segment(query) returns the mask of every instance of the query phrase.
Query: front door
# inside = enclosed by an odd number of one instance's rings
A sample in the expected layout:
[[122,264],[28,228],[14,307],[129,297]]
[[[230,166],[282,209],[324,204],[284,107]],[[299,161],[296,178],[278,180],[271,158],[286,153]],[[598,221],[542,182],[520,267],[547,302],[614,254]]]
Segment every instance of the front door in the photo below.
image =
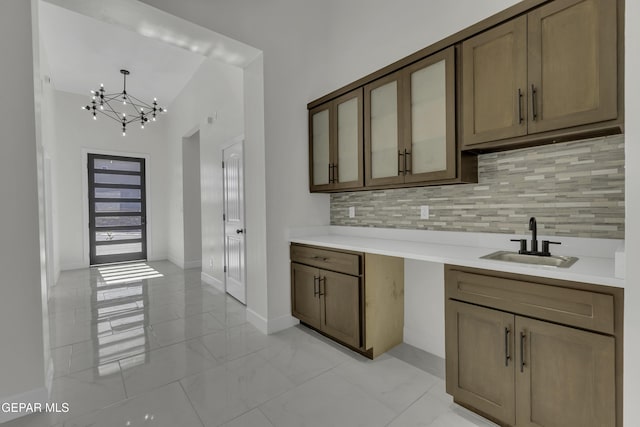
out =
[[243,165],[243,143],[240,141],[223,150],[224,221],[225,271],[226,292],[241,302],[246,304],[245,275],[245,235],[244,212]]
[[147,259],[146,230],[145,164],[145,159],[94,154],[88,154],[89,221],[90,265],[139,260]]

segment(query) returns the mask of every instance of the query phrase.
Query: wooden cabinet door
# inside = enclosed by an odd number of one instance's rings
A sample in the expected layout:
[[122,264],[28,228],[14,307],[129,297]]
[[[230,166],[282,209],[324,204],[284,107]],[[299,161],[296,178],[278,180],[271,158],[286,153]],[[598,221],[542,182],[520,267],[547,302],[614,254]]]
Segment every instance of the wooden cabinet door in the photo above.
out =
[[333,151],[333,189],[348,189],[361,187],[364,185],[363,174],[363,91],[361,87],[340,97],[333,102],[333,113],[335,122],[334,135],[332,147]]
[[291,294],[292,315],[307,324],[319,329],[321,325],[320,319],[321,317],[321,306],[319,294],[319,283],[320,271],[316,268],[296,263],[291,263],[291,281],[292,285]]
[[615,338],[522,317],[516,316],[516,325],[518,354],[516,371],[517,427],[599,427],[616,425],[615,406]]
[[400,118],[402,114],[402,80],[400,71],[377,80],[365,86],[364,90],[365,114],[365,169],[366,173],[365,186],[396,184],[404,182],[404,164],[403,128]]
[[528,127],[529,134],[617,118],[617,23],[616,0],[556,0],[531,12],[528,16],[529,73],[531,104]]
[[333,130],[332,109],[332,104],[328,103],[317,107],[309,111],[309,159],[310,191],[325,191],[329,190],[331,186],[332,166],[331,144]]
[[321,330],[341,341],[354,347],[360,347],[360,329],[360,278],[339,273],[321,270],[320,291],[322,304],[321,309]]
[[509,424],[513,425],[515,421],[514,358],[514,341],[513,337],[514,315],[503,312],[451,300],[446,300],[446,358],[447,392],[457,400],[470,405],[490,416]]
[[527,131],[527,50],[526,15],[514,19],[463,42],[462,47],[463,76],[462,81],[462,101],[463,145],[468,146],[479,143],[526,135]]
[[455,94],[455,48],[451,47],[406,68],[404,76],[405,81],[403,101],[405,102],[403,120],[405,153],[407,168],[405,175],[405,182],[420,182],[456,178]]

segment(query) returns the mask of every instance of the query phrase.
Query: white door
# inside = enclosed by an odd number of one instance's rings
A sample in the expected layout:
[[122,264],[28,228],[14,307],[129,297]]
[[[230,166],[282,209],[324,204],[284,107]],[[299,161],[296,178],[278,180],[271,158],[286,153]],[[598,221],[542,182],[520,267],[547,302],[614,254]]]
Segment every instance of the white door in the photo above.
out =
[[245,234],[244,211],[243,162],[243,142],[240,141],[223,150],[224,224],[225,266],[225,284],[226,292],[244,304],[246,303],[245,277]]

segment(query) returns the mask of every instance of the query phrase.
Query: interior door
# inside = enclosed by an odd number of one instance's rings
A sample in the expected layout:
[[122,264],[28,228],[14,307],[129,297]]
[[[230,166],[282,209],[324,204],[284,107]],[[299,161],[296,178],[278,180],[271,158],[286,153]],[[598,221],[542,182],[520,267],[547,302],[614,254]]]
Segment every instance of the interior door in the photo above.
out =
[[245,250],[245,232],[243,170],[243,142],[240,141],[223,150],[223,163],[224,223],[225,269],[225,286],[226,292],[244,304],[246,303]]
[[139,260],[147,259],[146,222],[145,160],[141,158],[88,154],[89,221],[90,265]]

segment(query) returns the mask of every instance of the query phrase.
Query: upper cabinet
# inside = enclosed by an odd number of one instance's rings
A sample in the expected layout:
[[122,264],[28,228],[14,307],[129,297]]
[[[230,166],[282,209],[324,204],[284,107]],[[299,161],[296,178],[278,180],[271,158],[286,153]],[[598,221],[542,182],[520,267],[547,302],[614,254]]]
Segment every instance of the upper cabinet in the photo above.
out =
[[586,132],[604,127],[596,124],[618,119],[617,0],[556,0],[462,42],[463,77],[462,82],[462,106],[463,148],[482,148],[492,142],[509,139],[517,144],[540,137],[547,132],[550,139],[570,129]]
[[311,191],[329,191],[363,187],[362,140],[362,89],[359,88],[336,99],[313,109],[309,111],[309,125],[310,159],[309,163]]
[[455,51],[452,47],[373,82],[365,86],[365,183],[366,187],[439,181],[456,178],[455,90]]

